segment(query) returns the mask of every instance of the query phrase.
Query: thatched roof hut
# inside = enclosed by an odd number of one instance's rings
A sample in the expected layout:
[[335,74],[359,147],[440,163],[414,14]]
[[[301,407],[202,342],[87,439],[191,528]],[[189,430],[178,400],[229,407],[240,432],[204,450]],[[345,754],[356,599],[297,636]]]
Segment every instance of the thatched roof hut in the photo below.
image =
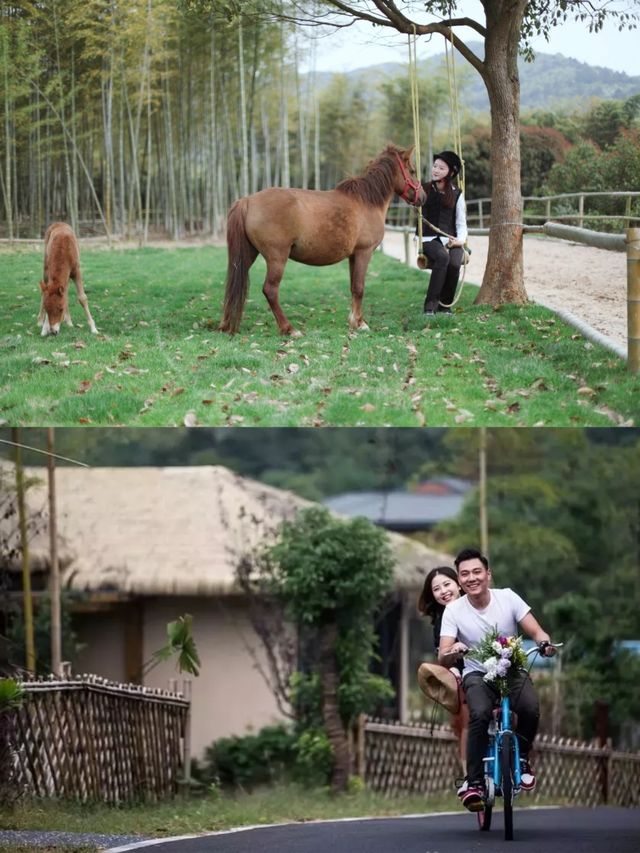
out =
[[[114,591],[142,595],[221,595],[238,592],[234,571],[242,554],[273,539],[280,521],[292,518],[298,509],[313,505],[295,494],[241,476],[221,466],[190,467],[141,467],[95,468],[57,467],[56,476],[58,544],[63,585],[72,590],[98,592]],[[439,564],[450,562],[451,558],[400,535],[388,533],[396,561],[396,582],[399,589],[414,589],[420,585],[426,571]],[[47,504],[47,478],[45,469],[28,469],[28,475],[39,481],[27,491],[29,508],[40,510]],[[30,544],[32,567],[43,570],[49,567],[48,531],[42,528]]]

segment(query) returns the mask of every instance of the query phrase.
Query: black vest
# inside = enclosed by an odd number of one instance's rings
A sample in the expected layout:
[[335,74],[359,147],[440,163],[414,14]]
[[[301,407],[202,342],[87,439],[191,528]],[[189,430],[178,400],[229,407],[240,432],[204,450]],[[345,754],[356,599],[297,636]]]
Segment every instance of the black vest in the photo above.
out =
[[427,225],[426,220],[430,222],[448,235],[457,236],[456,227],[456,209],[458,200],[462,191],[458,188],[454,188],[454,192],[455,202],[453,207],[449,208],[444,205],[444,194],[439,192],[433,183],[429,189],[426,203],[422,206],[423,228],[423,237],[441,236]]

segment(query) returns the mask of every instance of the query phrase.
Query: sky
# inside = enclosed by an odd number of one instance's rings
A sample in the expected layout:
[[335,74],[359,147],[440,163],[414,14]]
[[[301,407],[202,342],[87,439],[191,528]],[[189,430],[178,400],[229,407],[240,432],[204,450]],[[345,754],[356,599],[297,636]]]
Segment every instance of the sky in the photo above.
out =
[[[546,53],[559,53],[586,63],[640,76],[640,29],[618,31],[614,22],[609,21],[599,34],[590,34],[585,24],[568,22],[551,30],[549,42],[540,36],[533,42],[535,50]],[[407,37],[386,29],[376,28],[366,22],[359,22],[351,27],[317,38],[315,54],[315,66],[318,71],[346,72],[354,69],[391,61],[408,63]],[[430,41],[425,36],[418,39],[417,55],[419,60],[444,51],[443,37],[433,36]],[[478,0],[463,0],[458,7],[458,16],[463,14],[483,22],[482,9]],[[478,36],[473,30],[458,31],[464,40],[478,40]],[[429,18],[416,16],[417,20],[425,21]]]

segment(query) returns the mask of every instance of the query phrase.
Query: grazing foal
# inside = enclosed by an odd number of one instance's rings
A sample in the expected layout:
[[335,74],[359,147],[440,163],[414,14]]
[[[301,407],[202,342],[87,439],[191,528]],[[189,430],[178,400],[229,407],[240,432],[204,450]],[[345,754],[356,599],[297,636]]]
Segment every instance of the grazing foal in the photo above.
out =
[[98,331],[89,310],[87,297],[83,288],[79,260],[79,247],[72,229],[64,222],[55,222],[49,226],[45,234],[44,256],[44,277],[40,284],[42,295],[38,324],[42,326],[42,336],[59,334],[62,319],[70,326],[73,325],[68,308],[68,288],[70,277],[74,280],[79,301],[86,315],[90,330],[94,335]]

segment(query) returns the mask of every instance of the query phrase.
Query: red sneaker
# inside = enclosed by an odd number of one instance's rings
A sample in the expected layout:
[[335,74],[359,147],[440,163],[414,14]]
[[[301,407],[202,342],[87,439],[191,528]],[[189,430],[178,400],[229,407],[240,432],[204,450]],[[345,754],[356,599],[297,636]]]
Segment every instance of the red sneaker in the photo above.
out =
[[483,800],[484,796],[484,787],[482,782],[469,783],[465,791],[461,790],[458,795],[462,803],[469,811],[474,812],[480,811],[484,808],[484,804]]
[[536,779],[535,774],[528,760],[522,758],[521,765],[521,777],[520,786],[523,791],[531,791],[535,789],[536,785]]

